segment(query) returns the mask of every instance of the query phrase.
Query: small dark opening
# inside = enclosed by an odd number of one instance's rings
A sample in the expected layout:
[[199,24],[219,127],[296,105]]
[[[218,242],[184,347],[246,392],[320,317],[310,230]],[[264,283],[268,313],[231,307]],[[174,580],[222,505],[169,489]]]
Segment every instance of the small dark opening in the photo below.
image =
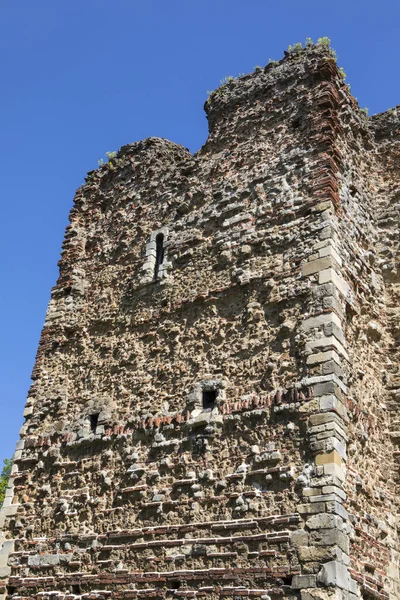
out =
[[156,237],[156,257],[154,273],[154,280],[158,279],[160,267],[162,266],[164,258],[164,235],[160,232]]
[[76,595],[80,595],[81,593],[81,589],[80,585],[75,584],[77,585],[71,585],[71,590],[72,594]]
[[11,586],[6,586],[7,594],[8,596],[12,596],[16,592],[16,588]]
[[90,415],[90,426],[92,433],[96,433],[97,424],[98,424],[99,413],[94,414]]
[[181,584],[181,582],[177,580],[175,580],[170,582],[170,589],[172,589],[176,590],[180,588]]
[[356,186],[354,184],[350,184],[349,189],[351,196],[356,196],[357,192],[358,191]]
[[371,564],[365,564],[365,568],[366,572],[371,573],[369,574],[374,574],[375,572],[375,566]]
[[215,404],[217,396],[217,390],[203,390],[202,395],[202,405],[203,409],[207,409],[212,408],[216,405]]

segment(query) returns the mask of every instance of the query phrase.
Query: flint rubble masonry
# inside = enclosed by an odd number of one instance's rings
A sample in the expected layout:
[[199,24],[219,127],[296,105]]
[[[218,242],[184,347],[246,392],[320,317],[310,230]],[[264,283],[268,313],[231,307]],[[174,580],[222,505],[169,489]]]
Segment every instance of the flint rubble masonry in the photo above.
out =
[[263,600],[394,600],[400,597],[398,524],[399,472],[400,332],[399,225],[400,107],[368,119],[350,94],[328,48],[318,45],[290,53],[283,60],[226,84],[212,94],[205,105],[209,126],[208,141],[195,155],[168,140],[152,138],[124,146],[110,162],[90,174],[76,194],[63,246],[58,282],[53,289],[40,341],[5,503],[0,513],[0,599],[58,600],[121,598],[259,598]]

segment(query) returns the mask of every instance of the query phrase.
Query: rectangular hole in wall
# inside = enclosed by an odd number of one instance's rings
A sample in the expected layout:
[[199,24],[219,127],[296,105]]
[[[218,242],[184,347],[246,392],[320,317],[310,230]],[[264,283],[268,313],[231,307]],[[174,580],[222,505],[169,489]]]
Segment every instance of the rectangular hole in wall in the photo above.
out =
[[90,415],[90,425],[91,431],[92,433],[96,433],[97,424],[98,424],[99,413],[94,414]]
[[75,595],[80,595],[81,593],[81,586],[76,584],[71,586],[71,593]]
[[215,405],[216,400],[217,396],[217,390],[203,390],[202,395],[202,405],[203,409],[210,409],[214,407]]

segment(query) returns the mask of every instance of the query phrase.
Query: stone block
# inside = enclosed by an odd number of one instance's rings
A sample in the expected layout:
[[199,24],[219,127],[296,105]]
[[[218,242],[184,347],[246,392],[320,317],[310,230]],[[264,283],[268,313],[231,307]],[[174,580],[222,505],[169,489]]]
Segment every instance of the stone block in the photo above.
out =
[[56,554],[45,554],[41,555],[37,554],[28,556],[28,566],[54,566],[60,564],[60,555]]
[[347,387],[343,382],[336,374],[332,373],[332,374],[307,377],[302,380],[302,384],[306,386],[317,385],[317,384],[331,382],[335,384],[346,394],[348,393]]
[[319,588],[300,590],[301,600],[360,600],[349,596],[347,591],[343,592],[344,591],[340,589],[326,588],[319,587]]
[[67,553],[69,554],[60,554],[59,556],[59,560],[60,564],[66,563],[66,564],[70,563],[73,559],[73,554]]
[[322,491],[324,493],[331,494],[329,493],[334,493],[340,497],[344,500],[346,500],[347,496],[347,495],[340,487],[331,485],[329,486],[323,486]]
[[330,240],[335,233],[335,230],[336,224],[333,220],[329,219],[330,220],[326,219],[320,226],[320,231],[319,236],[321,240]]
[[321,494],[321,488],[317,488],[305,487],[307,488],[303,488],[302,493],[303,497],[307,497],[316,496]]
[[345,445],[335,437],[331,437],[327,439],[327,442],[334,448],[344,461],[348,460],[347,459],[347,456],[346,449]]
[[[317,426],[323,424],[338,423],[342,426],[342,422],[339,416],[333,412],[329,413],[327,413],[311,415],[309,419],[310,425],[313,426]],[[332,424],[331,427],[333,426]]]
[[314,396],[318,398],[321,396],[330,395],[334,395],[341,398],[341,391],[336,384],[332,380],[327,382],[322,382],[314,385],[313,390]]
[[335,561],[331,561],[324,564],[318,574],[317,578],[319,583],[326,586],[331,587],[338,587],[345,590],[349,590],[350,586],[350,578],[347,567],[341,563]]
[[335,449],[331,452],[326,454],[320,454],[316,456],[316,460],[315,461],[317,465],[322,465],[334,463],[335,464],[341,466],[342,462],[341,456],[339,454]]
[[344,347],[347,343],[342,327],[337,326],[336,323],[330,322],[331,323],[326,323],[324,326],[324,333],[326,337],[334,336]]
[[295,531],[291,532],[290,537],[290,541],[291,545],[295,547],[306,546],[308,543],[309,534],[304,530],[300,529]]
[[345,554],[349,555],[349,537],[342,531],[335,529],[321,529],[313,531],[310,535],[309,544],[316,546],[338,546]]
[[319,284],[323,284],[325,283],[332,282],[337,288],[344,297],[348,297],[350,291],[350,287],[346,281],[336,273],[336,271],[332,268],[328,268],[325,270],[321,270],[319,273]]
[[154,261],[151,261],[147,260],[142,266],[142,271],[148,271],[154,269]]
[[343,308],[341,303],[335,295],[328,295],[330,296],[325,296],[322,301],[322,305],[324,309],[332,309],[342,318],[344,318],[344,313]]
[[323,513],[325,510],[325,503],[312,503],[314,504],[308,503],[310,504],[301,504],[297,505],[297,511],[301,514],[310,514]]
[[341,362],[339,355],[333,350],[329,350],[327,351],[319,352],[308,356],[306,361],[308,365],[313,365],[318,364],[332,360],[336,361],[340,366]]
[[[321,212],[325,211],[332,216],[335,212],[335,207],[333,203],[334,202],[328,201],[321,202],[314,206],[313,208],[313,212]],[[330,242],[330,238],[329,240],[326,240],[326,241]]]
[[303,277],[328,269],[335,266],[335,261],[329,256],[322,258],[301,264],[301,272]]
[[308,575],[294,575],[292,579],[292,583],[291,585],[292,589],[296,589],[309,588],[316,587],[316,575],[312,575],[310,574]]
[[312,292],[313,298],[319,301],[319,304],[325,297],[333,296],[338,299],[341,297],[337,289],[333,283],[327,283],[322,285],[316,285],[312,288]]
[[341,480],[333,474],[326,474],[323,472],[325,467],[315,467],[318,469],[322,469],[322,474],[318,474],[310,480],[310,487],[318,487],[330,485],[339,486],[339,487],[343,485],[343,480]]
[[313,546],[303,546],[298,548],[298,554],[300,562],[312,562],[319,563],[331,560],[336,558],[335,551],[333,547],[316,546],[312,545]]
[[11,568],[7,566],[5,567],[0,567],[0,579],[4,578],[8,578],[9,577],[11,573]]
[[16,450],[13,457],[13,461],[15,462],[20,460],[22,456],[22,450]]
[[6,507],[3,503],[3,507],[0,510],[0,531],[3,527],[5,522],[6,517],[15,515],[16,514],[18,509],[18,505],[16,504],[12,504],[11,503],[7,506]]
[[341,499],[335,494],[323,494],[315,496],[309,498],[311,503],[318,502],[327,502],[331,501],[332,502],[337,501],[341,501]]
[[345,374],[341,365],[336,361],[331,359],[320,363],[319,372],[323,375],[332,373],[338,376],[343,382],[343,383],[347,384],[347,378]]
[[322,248],[331,246],[335,248],[337,251],[337,242],[338,244],[337,236],[334,237],[336,238],[333,238],[316,242],[316,243],[312,245],[313,250],[318,250]]
[[0,551],[0,567],[3,568],[7,567],[8,563],[8,558],[10,554],[14,551],[14,540],[7,540],[2,543]]
[[341,503],[337,501],[328,501],[326,507],[327,512],[336,514],[343,518],[344,520],[348,520],[349,516],[347,511]]
[[323,313],[319,315],[305,319],[301,324],[301,329],[307,331],[311,329],[323,327],[327,323],[333,323],[337,325],[340,329],[342,325],[338,316],[333,312],[326,312],[328,313]]
[[311,439],[310,440],[310,445],[309,443],[310,450],[314,453],[319,453],[324,451],[327,450],[326,444],[325,440],[315,441],[315,438]]
[[332,514],[323,513],[321,514],[316,514],[306,520],[306,525],[310,530],[319,529],[328,529],[335,528],[341,530],[343,526],[343,522],[340,517]]
[[342,266],[342,259],[339,255],[336,249],[330,244],[319,249],[318,253],[320,258],[329,257],[330,257],[340,266]]
[[328,395],[319,397],[319,406],[321,411],[335,411],[344,418],[348,419],[347,414],[347,410],[343,403],[335,396],[332,394]]
[[336,463],[333,463],[329,464],[324,464],[323,466],[325,475],[333,475],[343,482],[345,479],[345,470],[337,464]]

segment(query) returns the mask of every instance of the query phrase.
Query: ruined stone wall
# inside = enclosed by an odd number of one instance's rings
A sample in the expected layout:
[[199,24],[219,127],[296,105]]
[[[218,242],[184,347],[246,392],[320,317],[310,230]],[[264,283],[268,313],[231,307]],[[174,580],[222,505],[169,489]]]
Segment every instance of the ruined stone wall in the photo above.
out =
[[395,597],[399,596],[398,579],[398,540],[395,515],[398,511],[398,501],[394,494],[393,453],[394,449],[389,434],[391,427],[384,373],[387,364],[389,339],[385,290],[378,250],[380,234],[377,224],[377,185],[374,173],[378,174],[381,168],[370,129],[369,121],[362,112],[355,109],[353,99],[348,97],[340,102],[339,117],[343,131],[337,138],[337,146],[343,158],[340,180],[340,216],[338,233],[339,253],[342,258],[342,273],[349,286],[345,311],[345,335],[349,350],[349,361],[346,371],[348,390],[346,401],[349,419],[348,430],[348,451],[346,491],[347,495],[346,507],[349,513],[351,573],[360,584],[365,597],[378,597],[387,590]]
[[[398,598],[395,455],[397,370],[386,348],[396,348],[398,279],[392,247],[399,218],[392,209],[398,191],[396,141],[385,130],[397,131],[398,117],[370,124],[350,97],[329,48],[314,46],[217,89],[206,103],[210,133],[205,146],[194,156],[176,144],[155,137],[123,147],[107,165],[89,174],[85,185],[77,192],[63,248],[59,280],[53,289],[34,369],[7,505],[3,514],[5,543],[0,559],[0,572],[9,598],[208,597],[315,598]],[[162,238],[164,258],[154,282],[158,242]],[[377,229],[388,224],[385,244]]]

